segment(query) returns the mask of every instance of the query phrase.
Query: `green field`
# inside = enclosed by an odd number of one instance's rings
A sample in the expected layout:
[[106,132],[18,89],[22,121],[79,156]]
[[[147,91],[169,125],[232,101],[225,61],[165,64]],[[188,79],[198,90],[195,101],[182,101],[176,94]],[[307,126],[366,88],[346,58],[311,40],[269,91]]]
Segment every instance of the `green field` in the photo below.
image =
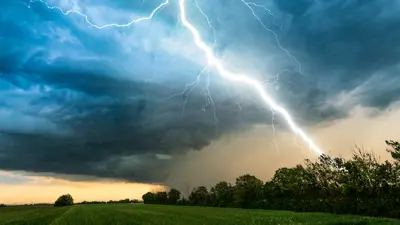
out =
[[400,224],[399,220],[395,220],[342,215],[335,215],[320,213],[298,213],[282,211],[250,210],[197,207],[175,206],[166,206],[135,204],[110,204],[106,205],[79,205],[68,207],[59,207],[37,206],[33,207],[29,206],[13,207],[0,208],[0,224],[38,224],[42,225],[49,224],[57,225],[66,224],[76,225],[83,224],[83,225],[90,224],[96,225],[105,224],[143,224],[166,225],[183,225],[216,224],[224,225],[233,224],[241,225],[244,224],[300,224],[327,224],[331,225],[350,224]]

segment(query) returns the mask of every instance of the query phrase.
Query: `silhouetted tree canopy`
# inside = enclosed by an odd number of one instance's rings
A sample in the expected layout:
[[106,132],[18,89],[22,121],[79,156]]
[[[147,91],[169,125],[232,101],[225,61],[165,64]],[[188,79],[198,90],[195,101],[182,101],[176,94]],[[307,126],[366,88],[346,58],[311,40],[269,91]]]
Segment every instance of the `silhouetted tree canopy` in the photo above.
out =
[[234,201],[234,190],[235,190],[231,184],[227,182],[223,181],[222,182],[218,182],[214,187],[212,187],[210,192],[212,204],[214,206],[221,207],[225,207],[232,206],[232,205]]
[[55,201],[54,206],[66,206],[73,205],[74,203],[72,196],[70,194],[66,194],[61,196]]
[[147,193],[142,197],[145,204],[168,204],[225,207],[260,208],[278,210],[289,210],[305,212],[311,212],[315,211],[335,213],[356,214],[369,216],[400,217],[400,159],[400,143],[393,141],[385,141],[390,148],[386,150],[391,154],[393,161],[378,162],[374,155],[356,147],[351,159],[332,158],[327,155],[322,155],[315,161],[305,160],[304,165],[298,165],[292,168],[281,168],[277,170],[271,180],[264,183],[254,176],[246,174],[237,178],[234,185],[224,181],[218,183],[209,189],[204,186],[197,187],[190,192],[188,199],[180,198],[180,192],[173,188],[169,192]]
[[210,198],[209,195],[208,190],[205,186],[201,186],[194,189],[193,189],[188,198],[189,201],[191,205],[207,206],[209,203]]
[[386,141],[386,144],[390,146],[390,148],[386,150],[391,154],[391,155],[393,159],[394,159],[398,162],[400,162],[400,143],[396,141],[393,141],[389,140],[391,141]]
[[155,197],[155,194],[151,192],[147,192],[147,193],[142,196],[142,197],[144,204],[157,204]]
[[263,182],[254,176],[247,174],[237,178],[236,180],[234,192],[234,196],[235,202],[239,207],[246,208],[258,208],[262,206],[263,196]]
[[173,205],[177,204],[178,200],[179,201],[181,194],[182,193],[178,190],[174,188],[172,188],[168,193],[168,203]]

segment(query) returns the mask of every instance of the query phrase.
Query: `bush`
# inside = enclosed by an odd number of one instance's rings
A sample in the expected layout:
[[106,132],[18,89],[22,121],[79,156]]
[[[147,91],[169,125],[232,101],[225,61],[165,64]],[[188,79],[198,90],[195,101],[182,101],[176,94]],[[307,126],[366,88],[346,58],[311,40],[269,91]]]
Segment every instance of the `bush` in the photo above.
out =
[[73,205],[73,199],[71,195],[70,194],[66,194],[61,196],[55,201],[54,207],[55,206],[66,206]]

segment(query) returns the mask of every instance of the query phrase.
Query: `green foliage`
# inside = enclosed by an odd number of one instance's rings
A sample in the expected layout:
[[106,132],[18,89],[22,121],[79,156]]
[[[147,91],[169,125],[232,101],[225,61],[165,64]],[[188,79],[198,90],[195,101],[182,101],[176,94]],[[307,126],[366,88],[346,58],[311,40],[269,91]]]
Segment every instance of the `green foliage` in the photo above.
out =
[[179,204],[179,200],[181,195],[180,191],[176,189],[171,189],[168,193],[163,191],[162,192],[152,193],[153,192],[148,192],[142,196],[143,202],[145,204],[175,204],[173,205]]
[[165,191],[161,192],[157,192],[155,195],[155,199],[156,199],[158,204],[167,204],[168,202],[168,197],[167,192],[163,192]]
[[259,208],[262,206],[263,198],[263,182],[254,176],[247,174],[237,178],[236,180],[234,192],[234,196],[235,204],[240,207],[245,208]]
[[179,201],[181,194],[182,193],[178,190],[173,188],[168,192],[167,196],[168,194],[168,204],[172,204],[173,205],[177,204],[178,200]]
[[210,196],[208,190],[205,186],[200,186],[200,187],[193,189],[189,196],[189,199],[188,199],[191,205],[208,206],[206,205],[210,204]]
[[[322,154],[314,163],[307,159],[303,165],[298,165],[292,168],[281,168],[277,170],[271,180],[265,183],[253,176],[248,174],[238,177],[234,186],[226,182],[219,182],[209,190],[203,186],[193,189],[187,200],[183,199],[175,202],[180,205],[186,204],[204,206],[227,207],[256,208],[287,210],[310,212],[318,211],[323,212],[353,214],[372,216],[379,216],[400,218],[400,210],[398,206],[400,202],[400,143],[393,141],[386,141],[389,147],[388,151],[394,160],[394,164],[389,161],[380,162],[370,153],[364,151],[356,146],[352,159],[334,158]],[[165,204],[156,200],[157,204]],[[143,201],[147,203],[151,204],[151,201]]]
[[213,187],[211,188],[210,195],[211,202],[212,206],[223,207],[228,207],[233,205],[234,201],[234,190],[233,186],[230,183],[223,181],[218,183]]
[[70,194],[66,194],[61,196],[55,201],[54,206],[67,206],[72,205],[74,204],[72,196]]
[[106,204],[109,202],[101,201],[81,201],[83,202],[75,203],[76,204]]
[[386,144],[390,146],[392,148],[388,149],[386,150],[391,154],[392,158],[398,162],[400,162],[400,144],[399,142],[390,140],[391,141],[386,141]]
[[144,204],[157,204],[157,202],[155,198],[155,194],[151,192],[149,192],[145,193],[142,197],[142,201],[143,199]]
[[105,204],[103,203],[112,204],[123,204],[134,203],[138,203],[139,201],[135,199],[129,200],[131,199],[126,198],[128,199],[123,199],[115,201],[114,200],[110,200],[106,202],[90,202],[85,204]]

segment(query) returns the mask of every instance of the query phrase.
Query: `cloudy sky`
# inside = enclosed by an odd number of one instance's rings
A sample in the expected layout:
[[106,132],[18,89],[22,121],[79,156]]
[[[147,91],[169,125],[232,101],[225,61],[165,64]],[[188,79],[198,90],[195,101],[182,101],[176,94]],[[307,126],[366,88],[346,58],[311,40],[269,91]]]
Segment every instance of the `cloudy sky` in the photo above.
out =
[[[144,192],[171,185],[178,187],[184,192],[196,185],[203,184],[210,185],[219,180],[232,180],[240,174],[253,173],[266,181],[278,167],[291,166],[317,156],[293,134],[279,113],[273,113],[251,86],[224,80],[212,66],[207,66],[206,56],[195,44],[191,34],[180,21],[178,0],[170,0],[168,4],[156,11],[152,19],[122,27],[95,28],[110,24],[125,24],[142,17],[148,17],[164,0],[69,0],[27,1],[7,0],[0,3],[0,202],[10,203],[52,201],[60,194],[69,192],[82,200],[99,200],[140,197]],[[400,6],[397,0],[377,1],[326,0],[253,0],[185,0],[187,20],[197,28],[203,39],[213,50],[215,55],[230,72],[237,74],[245,74],[263,84],[265,91],[291,114],[296,122],[325,153],[347,157],[356,143],[386,159],[384,139],[398,140],[400,113],[400,63],[400,14],[395,10]],[[35,189],[49,191],[23,196],[19,193]],[[96,186],[97,199],[92,193]]]

